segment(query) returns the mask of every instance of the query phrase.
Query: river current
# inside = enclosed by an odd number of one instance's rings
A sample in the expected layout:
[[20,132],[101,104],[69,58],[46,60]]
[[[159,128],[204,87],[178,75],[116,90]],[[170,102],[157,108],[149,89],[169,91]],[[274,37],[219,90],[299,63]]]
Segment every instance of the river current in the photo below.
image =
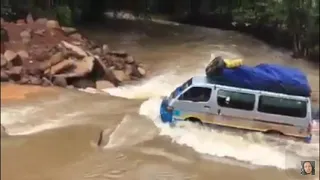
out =
[[[289,140],[275,143],[267,141],[266,136],[260,133],[234,133],[215,130],[189,123],[183,123],[174,128],[161,123],[159,117],[159,108],[161,97],[168,94],[178,85],[194,75],[204,74],[204,68],[209,61],[211,54],[218,55],[228,58],[243,58],[245,64],[254,65],[264,62],[281,64],[300,68],[307,74],[313,89],[318,91],[319,83],[319,69],[305,61],[292,59],[289,52],[274,48],[249,36],[230,31],[175,24],[163,24],[147,22],[123,21],[111,21],[104,25],[85,27],[81,30],[92,39],[108,44],[111,48],[124,49],[145,65],[149,71],[148,77],[142,81],[116,88],[110,88],[98,93],[93,90],[80,91],[65,89],[58,89],[53,93],[31,97],[19,102],[1,104],[1,122],[5,125],[12,137],[1,139],[1,179],[6,180],[103,180],[209,180],[217,178],[245,180],[270,180],[302,179],[299,165],[301,160],[315,160],[319,163],[319,136],[316,132],[312,144],[305,144]],[[104,132],[104,142],[102,148],[97,148],[95,144],[102,129]]]

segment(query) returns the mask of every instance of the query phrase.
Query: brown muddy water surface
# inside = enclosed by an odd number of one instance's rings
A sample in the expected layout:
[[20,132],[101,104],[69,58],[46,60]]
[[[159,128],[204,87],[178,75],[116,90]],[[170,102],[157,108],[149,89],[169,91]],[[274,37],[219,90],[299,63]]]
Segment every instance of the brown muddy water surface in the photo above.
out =
[[[210,129],[186,123],[174,128],[161,124],[158,115],[160,97],[167,94],[177,85],[192,76],[203,73],[204,67],[208,62],[211,53],[229,58],[236,57],[244,58],[246,64],[254,65],[262,62],[277,63],[300,68],[306,72],[314,90],[319,88],[319,70],[305,61],[291,59],[287,52],[278,50],[250,37],[234,32],[180,25],[179,26],[117,21],[111,25],[86,27],[83,30],[90,38],[104,42],[115,48],[125,49],[146,65],[150,72],[150,77],[139,83],[112,89],[107,89],[102,93],[89,93],[66,89],[27,88],[19,86],[1,85],[1,123],[5,125],[11,137],[1,139],[1,180],[207,180],[216,179],[261,180],[318,179],[318,177],[305,178],[299,175],[299,160],[315,160],[319,163],[319,135],[315,134],[313,142],[308,145],[294,141],[272,142],[267,141],[265,136],[259,133],[247,133],[239,134]],[[105,130],[103,144],[100,149],[95,146],[101,130]],[[30,92],[30,96],[25,96]]]

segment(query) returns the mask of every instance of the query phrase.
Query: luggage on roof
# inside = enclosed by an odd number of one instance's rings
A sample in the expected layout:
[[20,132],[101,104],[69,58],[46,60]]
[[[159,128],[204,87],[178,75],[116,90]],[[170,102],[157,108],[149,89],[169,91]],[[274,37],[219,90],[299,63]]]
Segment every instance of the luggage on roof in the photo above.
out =
[[[243,65],[236,68],[227,68],[222,58],[218,58],[216,62],[212,62],[207,66],[206,70],[206,74],[208,78],[216,83],[226,85],[242,88],[280,93],[291,95],[295,95],[300,96],[309,97],[311,93],[311,89],[306,76],[303,72],[298,69],[272,64],[261,64],[254,67],[247,66]],[[220,65],[218,66],[212,66],[214,65]]]

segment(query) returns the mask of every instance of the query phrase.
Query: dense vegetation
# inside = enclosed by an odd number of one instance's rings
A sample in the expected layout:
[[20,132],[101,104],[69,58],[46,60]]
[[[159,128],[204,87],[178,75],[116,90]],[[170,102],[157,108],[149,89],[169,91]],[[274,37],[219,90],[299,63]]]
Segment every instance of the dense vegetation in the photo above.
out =
[[[30,0],[28,5],[22,5],[20,0],[8,0],[12,6],[18,6],[35,10],[40,11],[45,9],[45,12],[53,11],[55,15],[63,24],[72,25],[74,22],[100,20],[106,10],[112,10],[115,12],[122,10],[130,11],[137,15],[163,14],[168,16],[173,20],[193,24],[228,29],[233,29],[249,33],[276,45],[284,46],[292,49],[294,57],[307,57],[318,62],[319,58],[319,0],[89,0]],[[7,1],[1,1],[2,4]]]

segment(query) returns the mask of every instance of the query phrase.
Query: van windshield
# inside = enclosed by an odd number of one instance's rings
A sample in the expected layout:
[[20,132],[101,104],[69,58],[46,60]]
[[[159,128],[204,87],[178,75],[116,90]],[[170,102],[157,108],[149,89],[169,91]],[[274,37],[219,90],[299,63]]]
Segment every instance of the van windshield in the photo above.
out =
[[170,94],[169,98],[171,99],[176,97],[180,94],[187,88],[192,84],[192,78],[190,79],[184,83],[182,85],[178,87]]

